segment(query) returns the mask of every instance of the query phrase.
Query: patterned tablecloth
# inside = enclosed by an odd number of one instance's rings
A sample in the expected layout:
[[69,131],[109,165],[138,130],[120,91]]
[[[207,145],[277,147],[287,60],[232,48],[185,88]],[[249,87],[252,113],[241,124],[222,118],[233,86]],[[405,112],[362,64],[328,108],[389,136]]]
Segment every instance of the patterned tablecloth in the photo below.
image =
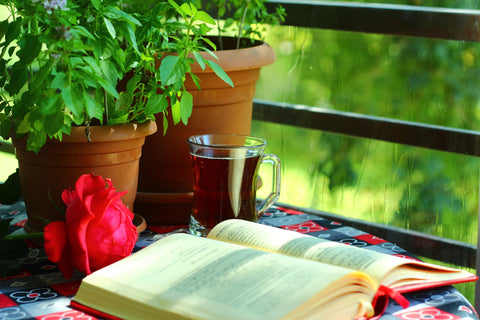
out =
[[[55,265],[47,260],[44,250],[40,248],[30,248],[27,255],[19,260],[24,267],[23,272],[14,276],[0,278],[0,320],[15,319],[97,319],[91,316],[69,308],[69,302],[77,290],[82,278],[82,274],[76,273],[70,280],[66,281]],[[301,212],[274,207],[263,216],[260,222],[264,224],[287,229],[343,243],[389,254],[410,258],[415,258],[401,248],[382,239],[345,225],[312,215],[305,214]],[[406,320],[427,319],[455,320],[480,319],[471,305],[452,285],[428,290],[419,291],[404,295],[410,302],[410,307],[404,309],[391,300],[381,320],[391,320],[402,319]],[[149,226],[140,236],[135,249],[138,250],[169,234],[179,232],[187,232],[186,226]],[[26,220],[26,216],[23,202],[19,202],[11,206],[0,205],[0,219],[14,218],[10,226],[10,233],[23,232],[22,227]]]

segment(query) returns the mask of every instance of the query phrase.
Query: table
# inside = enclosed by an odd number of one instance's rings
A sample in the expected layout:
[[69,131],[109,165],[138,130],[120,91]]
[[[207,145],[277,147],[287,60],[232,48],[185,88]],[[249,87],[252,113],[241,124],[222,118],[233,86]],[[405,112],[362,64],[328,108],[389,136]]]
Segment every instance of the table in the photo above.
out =
[[[78,319],[84,320],[97,318],[69,308],[69,302],[76,292],[83,276],[77,271],[71,279],[66,281],[55,265],[48,260],[42,248],[32,247],[20,261],[24,267],[24,271],[17,275],[0,278],[0,320],[27,319]],[[259,222],[265,224],[360,247],[393,255],[416,259],[414,256],[397,246],[382,239],[345,225],[316,216],[289,209],[274,206],[266,212]],[[410,320],[436,319],[447,320],[478,320],[479,318],[474,309],[465,297],[452,286],[447,286],[405,294],[411,305],[407,309],[403,309],[394,301],[390,301],[385,314],[379,319],[386,320],[395,320],[399,319]],[[186,226],[154,226],[149,227],[141,233],[135,247],[134,251],[139,250],[153,242],[172,233],[187,232]],[[10,206],[0,205],[0,219],[13,218],[9,232],[14,233],[23,232],[22,227],[26,220],[24,203],[20,201]]]

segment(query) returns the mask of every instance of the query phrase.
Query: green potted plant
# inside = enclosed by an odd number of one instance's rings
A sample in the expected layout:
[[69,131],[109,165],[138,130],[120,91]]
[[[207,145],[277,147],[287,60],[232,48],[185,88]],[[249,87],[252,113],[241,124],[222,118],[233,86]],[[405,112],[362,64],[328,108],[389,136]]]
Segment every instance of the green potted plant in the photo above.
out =
[[[274,15],[268,14],[265,5],[265,0],[215,0],[202,2],[203,8],[217,20],[217,25],[208,38],[218,49],[215,53],[219,59],[215,60],[233,81],[233,88],[214,75],[213,70],[196,63],[191,66],[192,73],[198,78],[201,85],[200,90],[188,75],[184,86],[193,97],[194,108],[187,126],[180,125],[172,128],[164,135],[157,133],[147,138],[144,146],[139,172],[139,184],[135,207],[150,222],[161,224],[175,224],[188,223],[193,197],[193,177],[190,158],[186,138],[194,134],[215,133],[250,134],[253,100],[256,82],[260,75],[260,68],[275,62],[275,56],[272,48],[262,41],[262,34],[267,25],[277,25],[284,17],[283,8],[279,7]],[[201,56],[208,58],[209,52],[200,52]]]
[[[137,186],[138,163],[145,137],[156,131],[155,115],[165,123],[167,118],[173,118],[174,123],[187,122],[192,110],[192,96],[185,88],[184,82],[194,60],[215,70],[224,80],[230,80],[215,63],[213,52],[208,59],[200,56],[196,52],[212,50],[210,40],[201,40],[215,22],[209,15],[190,4],[177,5],[174,1],[159,1],[149,11],[141,12],[119,0],[0,0],[1,7],[9,12],[9,17],[0,23],[0,130],[2,138],[12,137],[19,163],[20,180],[29,220],[26,229],[41,229],[46,220],[60,220],[61,214],[54,207],[61,204],[60,191],[74,184],[79,175],[92,172],[110,178],[119,191],[129,190],[121,200],[132,210]],[[118,85],[122,80],[126,83],[122,91]],[[56,155],[61,155],[60,161],[54,160]],[[192,74],[193,81],[198,85],[196,77]],[[172,51],[176,55],[164,55]]]
[[[217,37],[218,50],[231,49],[238,49],[252,46],[256,40],[264,40],[264,33],[266,30],[266,26],[273,26],[277,25],[284,20],[285,14],[285,9],[281,6],[277,6],[275,13],[268,12],[265,4],[268,0],[214,0],[205,2],[205,9],[210,12],[213,12],[214,17],[217,21],[216,37]],[[227,40],[232,37],[234,41]],[[230,41],[230,43],[223,43],[226,41]]]

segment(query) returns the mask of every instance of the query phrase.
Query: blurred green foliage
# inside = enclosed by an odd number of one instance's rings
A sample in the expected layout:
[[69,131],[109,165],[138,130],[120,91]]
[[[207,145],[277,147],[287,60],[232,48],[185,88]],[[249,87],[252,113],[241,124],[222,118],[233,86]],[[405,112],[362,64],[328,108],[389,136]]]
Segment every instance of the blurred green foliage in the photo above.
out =
[[[480,43],[430,39],[287,27],[278,27],[270,30],[265,40],[276,50],[277,62],[263,69],[256,96],[261,99],[292,103],[472,130],[480,130]],[[477,230],[479,159],[472,157],[314,131],[267,123],[253,122],[252,134],[265,137],[269,141],[268,151],[279,155],[283,162],[283,181],[281,201],[338,213],[344,215],[417,230],[476,244]],[[441,6],[477,9],[480,1],[442,1]],[[434,1],[397,1],[388,3],[405,4],[439,5]]]
[[[270,30],[265,40],[275,49],[277,61],[274,65],[263,68],[256,95],[260,99],[291,103],[471,130],[480,131],[480,43],[393,36],[289,27],[277,27]],[[300,206],[315,208],[347,216],[424,232],[469,243],[476,244],[479,206],[479,158],[327,133],[277,124],[254,121],[251,134],[267,138],[267,152],[277,154],[282,160],[282,191],[280,201]],[[465,9],[480,9],[480,0],[424,0],[382,1],[372,0],[362,2],[450,7]],[[474,284],[464,284],[458,287],[473,303]]]

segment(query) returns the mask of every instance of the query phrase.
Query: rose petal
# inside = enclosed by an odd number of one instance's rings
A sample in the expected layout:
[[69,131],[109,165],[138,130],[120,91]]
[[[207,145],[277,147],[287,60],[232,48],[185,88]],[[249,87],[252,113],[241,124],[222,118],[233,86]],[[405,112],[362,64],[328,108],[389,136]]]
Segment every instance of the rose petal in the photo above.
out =
[[54,221],[45,226],[44,231],[44,246],[48,259],[56,264],[59,261],[64,250],[67,244],[66,227],[65,222],[61,221]]
[[44,245],[45,251],[49,260],[57,264],[58,267],[66,279],[70,279],[73,274],[73,266],[70,257],[70,248],[67,239],[66,227],[66,223],[62,221],[54,221],[45,226],[44,231]]
[[63,201],[67,206],[71,204],[77,197],[76,192],[70,188],[64,190],[61,195]]
[[80,176],[75,185],[75,189],[77,192],[80,199],[83,199],[87,195],[92,194],[101,190],[105,188],[105,180],[101,176],[90,173],[92,174],[87,174]]
[[91,272],[88,253],[87,236],[87,232],[89,224],[94,218],[85,211],[85,215],[80,215],[74,211],[67,209],[66,217],[68,240],[71,246],[71,256],[72,262],[75,268],[82,272],[86,274],[90,274]]
[[97,221],[99,221],[103,219],[104,214],[107,209],[111,204],[114,196],[110,190],[109,189],[105,189],[99,192],[98,192],[89,199],[87,200],[91,200],[87,203],[87,208],[91,211]]
[[71,278],[73,274],[74,267],[70,258],[71,257],[70,252],[70,247],[66,246],[61,258],[57,265],[59,269],[67,280]]

